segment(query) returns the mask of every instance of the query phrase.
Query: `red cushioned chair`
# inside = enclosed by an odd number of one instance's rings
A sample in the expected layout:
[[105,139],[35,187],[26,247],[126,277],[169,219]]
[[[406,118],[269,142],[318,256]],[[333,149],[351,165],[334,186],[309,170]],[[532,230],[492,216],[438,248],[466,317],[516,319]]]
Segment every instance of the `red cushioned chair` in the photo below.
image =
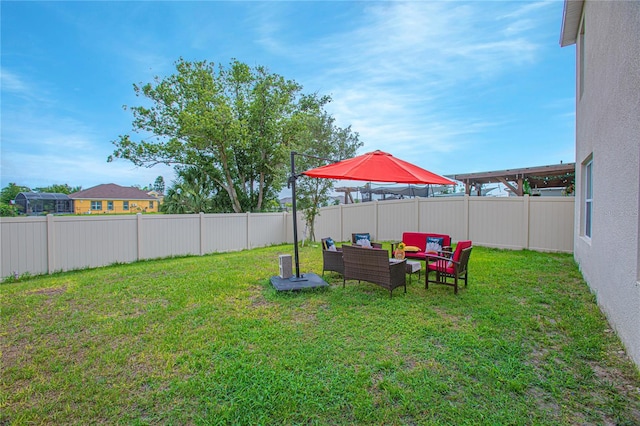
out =
[[[458,280],[463,280],[466,288],[468,275],[468,263],[472,248],[472,241],[466,240],[464,241],[459,241],[451,257],[431,255],[427,255],[426,260],[426,274],[425,288],[428,289],[429,283],[449,285],[454,287],[454,294],[458,293]],[[435,279],[430,279],[432,273],[435,274]]]

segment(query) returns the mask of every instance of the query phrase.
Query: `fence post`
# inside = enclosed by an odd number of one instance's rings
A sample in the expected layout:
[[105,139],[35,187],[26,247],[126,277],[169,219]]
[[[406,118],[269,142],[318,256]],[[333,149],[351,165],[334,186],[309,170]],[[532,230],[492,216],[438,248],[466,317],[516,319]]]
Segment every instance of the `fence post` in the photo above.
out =
[[47,236],[47,268],[49,275],[55,271],[55,249],[54,251],[55,243],[54,239],[55,237],[54,230],[53,215],[48,213],[46,218]]
[[142,214],[137,212],[136,216],[137,234],[136,240],[137,244],[137,259],[138,261],[142,260]]
[[251,248],[250,243],[250,212],[247,212],[246,215],[246,249],[250,249]]
[[287,243],[287,235],[288,229],[287,216],[287,211],[283,210],[282,214],[283,218],[282,223],[282,239],[283,243]]
[[420,206],[419,201],[420,197],[414,197],[415,211],[415,215],[416,219],[415,224],[416,222],[416,228],[415,226],[416,231],[419,231],[420,229]]
[[200,211],[199,216],[199,240],[200,238],[199,245],[199,251],[201,256],[204,255],[204,231],[203,227],[204,219],[204,213]]
[[470,197],[467,193],[464,196],[463,218],[464,232],[464,237],[463,239],[467,240],[471,240],[470,233],[469,225],[470,217]]
[[339,217],[340,235],[341,241],[345,241],[344,236],[343,216],[343,206],[341,203],[339,206]]
[[529,222],[530,208],[530,198],[529,194],[526,194],[522,197],[523,199],[523,248],[529,249],[529,234],[530,226]]
[[378,221],[379,216],[378,212],[379,208],[379,201],[377,200],[375,200],[375,207],[374,211],[375,219],[375,227],[374,225],[375,231],[375,236],[377,239],[380,234],[379,231],[379,219]]

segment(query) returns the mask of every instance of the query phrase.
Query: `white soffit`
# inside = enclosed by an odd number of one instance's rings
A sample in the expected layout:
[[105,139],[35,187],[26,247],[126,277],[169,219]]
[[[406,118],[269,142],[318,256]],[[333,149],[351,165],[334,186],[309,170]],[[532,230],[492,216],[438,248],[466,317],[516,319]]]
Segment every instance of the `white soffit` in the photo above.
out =
[[584,0],[565,0],[564,5],[562,25],[560,40],[561,47],[563,47],[576,43],[580,22],[582,15]]

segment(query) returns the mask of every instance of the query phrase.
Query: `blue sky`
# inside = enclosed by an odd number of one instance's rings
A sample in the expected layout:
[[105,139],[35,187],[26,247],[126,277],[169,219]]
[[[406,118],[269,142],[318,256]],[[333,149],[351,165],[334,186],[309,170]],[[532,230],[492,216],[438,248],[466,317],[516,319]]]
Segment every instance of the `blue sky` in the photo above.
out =
[[176,59],[206,60],[227,66],[233,57],[250,65],[264,65],[271,71],[302,84],[304,92],[332,96],[328,109],[342,128],[351,125],[364,144],[359,153],[380,149],[442,175],[538,166],[574,161],[575,49],[559,47],[563,4],[561,0],[537,2],[511,1],[436,1],[402,2],[365,1],[227,2],[1,2],[1,187],[13,182],[32,187],[61,183],[88,188],[105,182],[127,186],[152,184],[160,174],[169,186],[174,177],[171,167],[137,168],[126,160],[106,161],[118,136],[131,132],[132,115],[121,106],[141,104],[131,86],[173,74]]

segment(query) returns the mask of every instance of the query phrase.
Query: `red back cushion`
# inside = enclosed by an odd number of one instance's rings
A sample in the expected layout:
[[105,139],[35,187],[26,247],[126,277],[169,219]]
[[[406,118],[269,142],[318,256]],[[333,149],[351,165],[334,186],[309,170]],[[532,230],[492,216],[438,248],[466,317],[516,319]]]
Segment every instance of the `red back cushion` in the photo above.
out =
[[472,246],[472,241],[468,240],[458,241],[453,257],[454,262],[455,261],[459,261],[460,256],[462,250],[468,248]]

